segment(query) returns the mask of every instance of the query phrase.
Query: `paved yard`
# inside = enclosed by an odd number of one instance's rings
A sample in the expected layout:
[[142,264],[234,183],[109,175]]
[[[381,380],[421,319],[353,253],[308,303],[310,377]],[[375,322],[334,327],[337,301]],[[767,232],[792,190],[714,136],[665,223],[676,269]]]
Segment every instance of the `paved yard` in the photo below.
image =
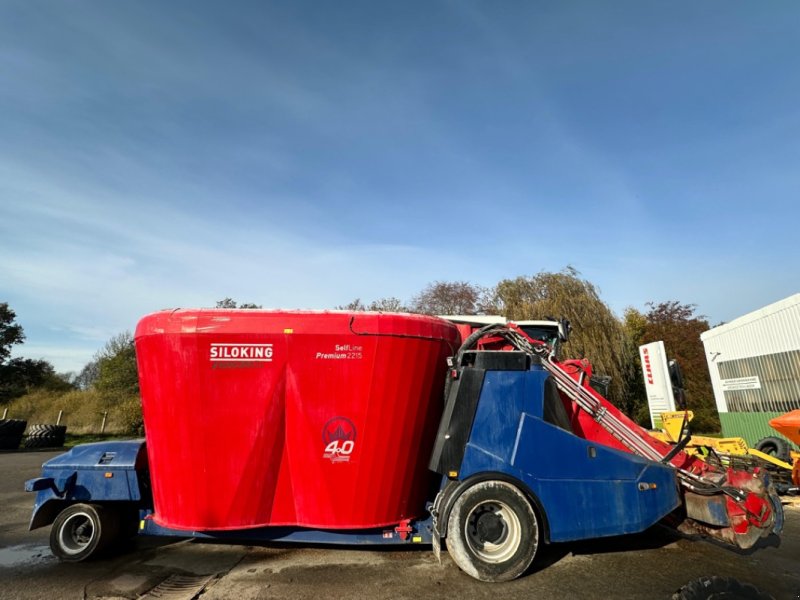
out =
[[708,543],[677,539],[660,529],[639,535],[583,543],[551,545],[538,556],[533,573],[508,584],[482,584],[461,573],[444,552],[441,566],[427,549],[375,550],[286,546],[253,546],[142,538],[125,554],[101,561],[69,565],[56,562],[47,548],[49,528],[27,532],[33,496],[22,491],[23,480],[38,475],[41,462],[57,454],[53,452],[0,453],[0,599],[135,598],[172,575],[212,577],[202,596],[203,600],[292,598],[297,599],[395,599],[456,598],[463,600],[484,598],[494,600],[501,594],[504,599],[620,598],[665,599],[684,583],[703,575],[733,576],[757,585],[780,600],[800,599],[800,508],[787,508],[787,524],[781,545],[741,555]]

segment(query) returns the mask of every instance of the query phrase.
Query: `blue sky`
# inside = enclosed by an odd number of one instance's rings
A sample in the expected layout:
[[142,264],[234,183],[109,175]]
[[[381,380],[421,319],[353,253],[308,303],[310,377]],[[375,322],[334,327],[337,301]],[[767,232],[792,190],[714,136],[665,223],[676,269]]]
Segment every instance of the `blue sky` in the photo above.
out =
[[29,338],[16,354],[51,360],[59,370],[78,370],[113,333],[134,328],[139,317],[165,307],[211,306],[225,296],[273,307],[326,308],[353,300],[392,296],[408,299],[432,280],[462,280],[489,286],[504,278],[573,266],[594,283],[614,310],[672,299],[695,304],[715,324],[798,292],[800,253],[797,249],[800,136],[800,7],[797,3],[685,2],[235,2],[7,2],[0,7],[0,301],[10,302]]

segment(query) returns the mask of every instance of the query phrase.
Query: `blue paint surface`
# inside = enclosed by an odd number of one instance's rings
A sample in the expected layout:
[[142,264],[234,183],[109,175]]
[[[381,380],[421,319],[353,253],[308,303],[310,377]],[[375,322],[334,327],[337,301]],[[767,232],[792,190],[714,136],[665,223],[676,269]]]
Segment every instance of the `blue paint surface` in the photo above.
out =
[[137,462],[143,462],[144,440],[103,442],[81,445],[44,463],[41,477],[26,482],[26,491],[37,491],[31,521],[31,529],[48,523],[50,519],[43,522],[37,516],[40,510],[51,502],[68,503],[97,501],[139,501],[142,497],[136,471]]
[[[464,479],[487,472],[500,473],[522,481],[538,500],[548,520],[551,541],[565,541],[639,532],[656,523],[680,504],[676,473],[674,468],[580,438],[543,420],[544,383],[549,374],[535,366],[529,371],[487,372],[476,413],[475,423],[466,450],[459,478]],[[648,484],[645,490],[639,490],[639,483]]]

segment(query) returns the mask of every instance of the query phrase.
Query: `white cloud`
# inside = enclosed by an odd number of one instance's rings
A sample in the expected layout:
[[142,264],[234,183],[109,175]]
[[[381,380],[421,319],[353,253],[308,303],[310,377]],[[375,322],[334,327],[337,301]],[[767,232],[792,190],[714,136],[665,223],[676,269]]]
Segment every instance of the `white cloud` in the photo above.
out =
[[[219,216],[190,212],[163,198],[134,201],[88,180],[76,186],[68,179],[38,177],[22,164],[3,171],[4,197],[23,198],[24,202],[2,203],[0,212],[6,231],[14,233],[0,240],[4,260],[0,262],[0,279],[25,305],[26,316],[37,324],[17,353],[50,359],[59,370],[76,370],[113,334],[134,328],[137,320],[146,313],[169,307],[209,306],[226,296],[271,307],[323,308],[345,303],[355,297],[370,298],[392,295],[406,298],[431,279],[448,277],[445,268],[466,273],[472,261],[465,256],[421,246],[329,241],[296,227],[292,232],[258,218],[252,220],[219,207]],[[96,347],[86,351],[87,341]]]
[[25,343],[24,345],[15,347],[12,351],[12,357],[22,357],[30,359],[44,359],[53,364],[57,372],[73,372],[78,373],[92,358],[96,351],[69,345],[52,345],[33,343]]

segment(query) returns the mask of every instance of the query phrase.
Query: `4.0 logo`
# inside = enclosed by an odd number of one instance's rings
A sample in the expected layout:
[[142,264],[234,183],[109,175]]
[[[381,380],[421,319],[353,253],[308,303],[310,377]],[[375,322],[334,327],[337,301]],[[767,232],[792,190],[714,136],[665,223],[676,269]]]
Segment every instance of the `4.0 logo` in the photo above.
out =
[[355,448],[356,434],[356,428],[351,420],[345,417],[338,416],[329,420],[323,428],[322,435],[323,441],[326,445],[323,454],[323,458],[336,462],[349,462],[352,453]]

